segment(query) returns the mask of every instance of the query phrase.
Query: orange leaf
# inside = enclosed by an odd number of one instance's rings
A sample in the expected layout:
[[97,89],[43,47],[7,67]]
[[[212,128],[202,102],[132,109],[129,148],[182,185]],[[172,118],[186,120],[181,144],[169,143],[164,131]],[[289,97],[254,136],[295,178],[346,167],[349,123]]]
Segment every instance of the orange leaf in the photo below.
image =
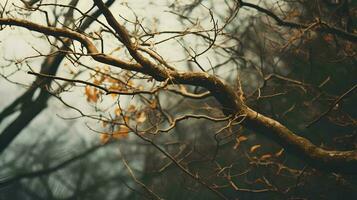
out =
[[185,86],[181,85],[179,87],[181,92],[183,93],[187,93],[187,90]]
[[272,157],[272,155],[270,154],[264,154],[266,155],[262,155],[260,158],[260,159],[265,160]]
[[110,67],[107,65],[106,65],[102,68],[104,70],[102,71],[106,73],[110,72]]
[[106,133],[101,133],[100,136],[100,140],[101,144],[105,144],[109,141],[110,137],[110,134]]
[[264,183],[262,184],[267,183],[265,181],[260,178],[257,179],[253,182],[258,183]]
[[157,102],[154,100],[150,102],[150,107],[153,109],[157,108]]
[[233,148],[233,149],[237,149],[238,148],[240,144],[240,141],[237,137],[236,139],[236,143]]
[[122,87],[118,84],[112,84],[111,86],[110,84],[109,90],[114,90],[118,91],[122,90]]
[[132,113],[136,111],[136,109],[135,105],[130,105],[127,110],[127,112],[128,112]]
[[103,76],[99,76],[99,78],[94,77],[94,79],[93,83],[97,85],[98,85],[102,84],[105,79],[105,77]]
[[146,115],[145,112],[141,112],[137,114],[136,117],[136,121],[139,123],[144,123],[142,122],[146,121],[147,117],[146,119]]
[[237,149],[239,146],[241,142],[248,140],[249,139],[245,136],[238,136],[240,137],[236,138],[236,143],[233,148],[233,149]]
[[116,94],[112,93],[111,95],[112,99],[114,99],[119,95],[117,94]]
[[93,88],[87,85],[85,88],[85,94],[87,97],[87,101],[90,102],[95,102],[93,103],[97,102],[99,96],[99,92],[97,88]]
[[129,116],[124,116],[124,120],[126,124],[129,124],[130,119]]
[[89,87],[88,84],[85,88],[85,93],[88,97],[90,95],[91,91],[90,85]]
[[250,152],[252,153],[256,151],[257,149],[261,147],[261,145],[257,144],[259,145],[255,145],[250,148]]
[[129,81],[128,80],[126,84],[131,87],[133,87],[133,82],[134,81],[130,80]]
[[128,136],[129,130],[129,128],[123,125],[120,125],[118,130],[114,132],[113,132],[112,136],[114,137],[112,138],[119,139],[124,138]]
[[240,141],[238,139],[236,143],[233,148],[233,149],[237,149],[239,147],[240,143]]
[[120,116],[121,114],[121,109],[117,106],[114,111],[114,113],[116,116]]
[[111,83],[118,83],[118,80],[115,79],[111,77],[107,77],[107,81]]
[[238,140],[241,142],[248,140],[249,139],[245,136],[241,136],[237,138],[239,139]]
[[283,147],[281,150],[276,153],[275,154],[276,157],[280,157],[283,153],[284,151]]
[[329,34],[324,36],[323,37],[326,42],[332,42],[334,39],[333,35]]
[[102,127],[106,127],[108,124],[106,121],[102,121]]

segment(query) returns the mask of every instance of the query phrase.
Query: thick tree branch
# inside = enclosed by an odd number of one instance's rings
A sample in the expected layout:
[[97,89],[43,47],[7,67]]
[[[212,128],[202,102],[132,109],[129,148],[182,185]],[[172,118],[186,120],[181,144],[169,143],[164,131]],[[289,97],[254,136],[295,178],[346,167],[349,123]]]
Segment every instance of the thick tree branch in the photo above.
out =
[[15,19],[8,19],[0,18],[0,25],[13,25],[26,28],[30,30],[57,37],[66,37],[82,43],[86,47],[89,54],[96,61],[124,69],[143,73],[144,74],[149,75],[159,81],[164,81],[169,78],[172,83],[181,84],[185,84],[203,87],[210,91],[213,96],[218,99],[218,101],[222,103],[224,112],[228,115],[244,107],[245,107],[242,101],[238,97],[234,98],[226,98],[228,94],[235,97],[236,95],[235,91],[222,81],[215,76],[200,72],[180,72],[172,70],[153,67],[155,64],[148,61],[146,68],[139,64],[130,63],[104,54],[98,53],[98,51],[94,44],[84,35],[74,31],[67,29],[48,27],[33,23],[25,20]]
[[309,140],[298,135],[293,132],[283,125],[277,121],[261,114],[253,110],[249,109],[245,112],[247,113],[246,119],[243,123],[243,125],[256,132],[267,136],[280,144],[287,150],[297,156],[301,158],[312,166],[316,168],[321,169],[327,171],[331,171],[347,173],[356,173],[357,165],[357,150],[347,151],[339,151],[327,150],[319,147],[310,142]]
[[103,12],[108,22],[115,30],[130,53],[139,64],[134,64],[123,61],[107,55],[99,54],[96,48],[90,40],[83,35],[73,31],[65,29],[46,27],[22,20],[10,19],[0,19],[0,25],[14,25],[24,27],[28,29],[57,37],[67,37],[79,41],[87,48],[89,55],[98,61],[128,70],[136,71],[151,76],[158,81],[164,81],[168,79],[173,83],[184,84],[203,87],[207,89],[217,100],[222,106],[222,111],[227,115],[235,115],[239,114],[247,116],[243,122],[242,125],[261,134],[265,134],[276,141],[288,150],[301,158],[313,166],[322,169],[330,171],[354,172],[357,167],[357,151],[331,151],[323,149],[313,144],[308,140],[297,135],[287,128],[275,120],[260,114],[249,108],[245,105],[241,97],[241,92],[237,92],[217,77],[206,73],[196,72],[181,72],[171,69],[161,69],[137,52],[137,48],[131,42],[127,31],[114,18],[107,7],[103,6],[101,0],[93,0]]
[[24,20],[18,19],[6,18],[8,19],[0,18],[0,25],[13,25],[26,28],[27,29],[38,32],[48,35],[56,37],[65,37],[79,42],[85,46],[90,56],[96,61],[119,67],[124,69],[136,71],[140,71],[141,66],[136,64],[129,63],[104,54],[101,54],[92,42],[84,35],[75,31],[69,29],[63,28],[48,27],[44,26]]

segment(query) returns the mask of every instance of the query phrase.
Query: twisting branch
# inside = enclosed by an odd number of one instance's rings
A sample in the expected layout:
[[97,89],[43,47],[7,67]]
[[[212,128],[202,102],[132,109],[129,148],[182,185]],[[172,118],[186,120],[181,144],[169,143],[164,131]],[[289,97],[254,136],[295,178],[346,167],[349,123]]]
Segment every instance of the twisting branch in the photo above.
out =
[[222,118],[217,118],[204,115],[197,115],[191,114],[187,114],[182,116],[181,116],[174,119],[170,119],[169,117],[170,122],[170,126],[168,128],[164,129],[159,129],[154,132],[154,134],[156,134],[160,132],[168,132],[174,128],[175,128],[177,123],[184,120],[192,118],[195,119],[204,119],[216,122],[221,122],[226,121],[232,118],[231,116],[226,117]]
[[79,83],[97,88],[105,92],[106,95],[112,94],[125,95],[129,95],[148,94],[154,94],[160,90],[160,89],[164,89],[168,84],[167,81],[161,86],[154,89],[150,91],[136,90],[138,91],[123,91],[113,90],[107,89],[107,88],[100,85],[95,84],[90,82],[81,80],[71,79],[55,76],[44,74],[33,72],[29,71],[28,74],[29,74],[44,78],[59,80],[65,81],[73,83]]
[[168,72],[155,67],[151,62],[146,59],[142,59],[141,55],[137,55],[136,49],[131,42],[129,35],[125,28],[119,24],[109,10],[103,3],[101,0],[92,0],[95,2],[99,9],[103,9],[103,13],[107,20],[107,21],[112,27],[122,38],[126,38],[123,43],[128,49],[132,56],[140,63],[148,66],[144,67],[149,69],[149,74],[155,74],[154,78],[158,76],[168,76],[172,81],[176,81],[182,84],[188,84],[203,87],[210,91],[215,98],[221,103],[223,112],[227,115],[236,114],[244,114],[246,117],[242,124],[248,128],[255,130],[261,133],[267,133],[268,136],[274,139],[288,150],[306,160],[312,165],[322,169],[336,171],[354,172],[357,167],[357,151],[332,151],[326,150],[315,145],[305,138],[299,136],[278,122],[255,111],[247,107],[244,103],[242,97],[242,93],[238,94],[229,86],[215,76],[209,75],[206,73],[194,73],[192,72],[180,73],[168,70]]
[[[87,48],[89,54],[94,60],[123,69],[142,73],[153,77],[158,81],[164,81],[170,78],[170,82],[180,84],[185,84],[203,87],[210,91],[213,96],[222,104],[224,112],[228,115],[245,107],[243,103],[240,99],[235,97],[236,95],[235,91],[217,77],[203,72],[181,72],[157,68],[155,64],[146,59],[145,63],[145,67],[140,64],[130,63],[104,54],[98,53],[98,51],[94,44],[84,35],[74,31],[67,29],[48,27],[33,23],[25,20],[13,19],[6,19],[0,18],[0,25],[14,25],[22,27],[48,35],[51,35],[57,37],[67,37],[80,42]],[[234,98],[227,98],[227,95],[232,97]],[[107,9],[109,8],[103,6]]]
[[93,43],[84,35],[78,32],[69,29],[63,28],[48,27],[37,24],[29,21],[17,19],[8,18],[4,19],[5,18],[0,18],[0,25],[12,25],[26,28],[27,29],[38,32],[48,35],[56,37],[65,37],[79,42],[86,47],[88,53],[94,60],[111,65],[119,67],[124,69],[136,71],[140,71],[141,65],[134,64],[117,59],[111,56],[99,53],[99,52]]
[[[257,5],[245,2],[241,0],[238,0],[239,3],[241,7],[247,7],[252,8],[256,10],[265,14],[274,19],[279,26],[283,26],[291,28],[300,29],[306,29],[310,26],[312,25],[308,24],[305,24],[287,21],[286,21],[282,19],[271,11]],[[357,36],[356,34],[347,32],[341,29],[335,27],[331,27],[331,26],[325,23],[320,21],[318,25],[315,30],[319,32],[334,34],[344,39],[348,40],[352,42],[357,42]]]
[[[91,41],[84,35],[68,29],[63,29],[43,26],[25,20],[0,18],[0,25],[13,25],[26,28],[30,30],[57,37],[67,37],[80,42],[86,47],[89,55],[97,61],[118,67],[127,70],[139,72],[152,77],[156,80],[162,82],[168,80],[172,83],[185,84],[206,88],[221,105],[223,113],[227,116],[232,115],[242,115],[246,116],[241,125],[259,133],[264,134],[273,139],[284,147],[288,151],[300,157],[314,167],[330,171],[335,171],[355,173],[357,166],[357,151],[337,151],[327,150],[313,144],[305,138],[301,137],[274,119],[265,116],[251,109],[243,102],[242,93],[235,90],[216,76],[201,72],[180,72],[176,70],[159,68],[155,63],[146,58],[138,52],[137,45],[133,43],[127,30],[119,24],[106,6],[99,0],[93,0],[100,10],[101,9],[109,25],[115,30],[122,42],[126,47],[131,55],[137,63],[131,63],[100,53]],[[328,29],[321,27],[317,30],[332,31],[335,29]],[[251,4],[244,4],[246,6]]]

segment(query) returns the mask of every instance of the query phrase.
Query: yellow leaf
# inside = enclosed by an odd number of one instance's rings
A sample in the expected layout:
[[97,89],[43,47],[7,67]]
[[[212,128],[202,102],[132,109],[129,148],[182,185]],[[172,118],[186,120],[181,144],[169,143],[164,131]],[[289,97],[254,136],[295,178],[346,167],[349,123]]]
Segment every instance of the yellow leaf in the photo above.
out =
[[250,152],[252,153],[256,151],[257,149],[261,147],[261,145],[257,144],[259,145],[255,145],[250,148]]

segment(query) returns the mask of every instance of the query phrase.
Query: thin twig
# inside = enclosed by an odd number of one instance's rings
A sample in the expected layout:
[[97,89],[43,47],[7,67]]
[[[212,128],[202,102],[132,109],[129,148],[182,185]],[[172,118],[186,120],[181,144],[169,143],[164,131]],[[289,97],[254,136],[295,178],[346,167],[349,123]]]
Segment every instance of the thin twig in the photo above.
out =
[[324,112],[320,115],[314,120],[307,125],[306,128],[312,127],[311,126],[319,121],[331,111],[341,100],[351,93],[357,88],[357,84],[356,84],[351,88],[347,90],[347,91],[337,98],[329,108],[329,109]]

